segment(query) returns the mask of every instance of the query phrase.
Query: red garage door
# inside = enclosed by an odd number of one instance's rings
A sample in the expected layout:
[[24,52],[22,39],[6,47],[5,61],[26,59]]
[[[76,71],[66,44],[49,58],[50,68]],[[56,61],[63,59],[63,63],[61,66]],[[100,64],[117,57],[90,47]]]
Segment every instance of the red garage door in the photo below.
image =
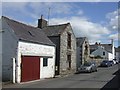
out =
[[21,82],[25,82],[35,80],[40,79],[40,57],[28,56],[22,56],[22,62],[21,66],[22,64],[21,68],[22,72],[21,70]]

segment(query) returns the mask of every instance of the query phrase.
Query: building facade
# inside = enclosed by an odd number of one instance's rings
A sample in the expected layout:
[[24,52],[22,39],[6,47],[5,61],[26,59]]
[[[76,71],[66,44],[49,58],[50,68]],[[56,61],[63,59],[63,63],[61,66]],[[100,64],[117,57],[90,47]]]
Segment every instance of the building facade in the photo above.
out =
[[[40,18],[38,22],[38,27],[42,29],[53,43],[56,45],[56,55],[55,68],[56,66],[55,71],[56,73],[54,74],[58,75],[62,75],[72,73],[76,71],[76,39],[71,26],[70,23],[62,24],[58,25],[54,25],[48,26],[47,23],[45,27],[44,23],[46,22],[41,16],[41,20]],[[42,25],[41,22],[43,22],[43,26],[40,25]],[[41,28],[42,27],[44,28]]]
[[54,77],[55,73],[55,46],[51,41],[44,33],[43,31],[38,28],[27,25],[14,20],[10,19],[6,17],[2,16],[1,21],[2,19],[2,31],[3,29],[2,36],[2,73],[2,77],[3,81],[10,81],[14,83],[29,82],[27,81],[39,80],[42,78],[47,78]]
[[83,64],[84,64],[85,61],[89,61],[90,50],[89,45],[88,38],[86,37],[78,37],[77,39],[76,37],[76,41],[77,45],[76,43],[77,47],[77,55],[76,53],[77,57],[77,68],[78,68]]

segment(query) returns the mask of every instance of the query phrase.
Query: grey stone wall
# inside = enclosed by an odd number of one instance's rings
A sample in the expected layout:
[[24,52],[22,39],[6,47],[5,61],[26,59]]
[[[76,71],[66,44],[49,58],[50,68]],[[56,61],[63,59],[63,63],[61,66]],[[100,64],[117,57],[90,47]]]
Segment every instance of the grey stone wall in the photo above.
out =
[[[88,48],[88,54],[86,58],[86,61],[89,61],[90,51],[89,43],[87,39],[86,38],[82,46],[82,65],[84,63],[85,57],[85,48],[86,44]],[[86,40],[87,43],[85,43]]]
[[[71,26],[69,25],[66,29],[62,34],[60,38],[60,74],[65,74],[74,73],[76,70],[76,39],[72,30]],[[71,49],[68,49],[67,46],[67,38],[68,32],[71,33]],[[67,60],[67,55],[70,54],[71,54],[71,69],[69,70],[68,71],[69,63]]]
[[105,59],[99,59],[92,58],[88,59],[92,62],[95,62],[97,66],[100,66],[101,62]]

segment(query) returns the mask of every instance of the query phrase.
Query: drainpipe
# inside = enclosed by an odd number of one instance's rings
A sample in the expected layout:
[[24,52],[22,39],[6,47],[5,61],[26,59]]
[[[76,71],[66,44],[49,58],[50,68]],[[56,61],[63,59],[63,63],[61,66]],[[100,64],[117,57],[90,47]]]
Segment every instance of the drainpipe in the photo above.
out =
[[15,72],[16,74],[15,69],[15,58],[12,58],[13,66],[13,77],[12,82],[15,83]]

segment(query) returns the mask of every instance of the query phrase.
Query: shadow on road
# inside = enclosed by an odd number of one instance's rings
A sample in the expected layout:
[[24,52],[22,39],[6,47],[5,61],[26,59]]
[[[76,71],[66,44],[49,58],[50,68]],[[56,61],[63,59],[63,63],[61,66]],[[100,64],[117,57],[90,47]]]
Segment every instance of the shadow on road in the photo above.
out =
[[120,67],[117,72],[116,70],[116,72],[114,73],[112,74],[116,76],[111,80],[102,88],[99,90],[120,90]]

